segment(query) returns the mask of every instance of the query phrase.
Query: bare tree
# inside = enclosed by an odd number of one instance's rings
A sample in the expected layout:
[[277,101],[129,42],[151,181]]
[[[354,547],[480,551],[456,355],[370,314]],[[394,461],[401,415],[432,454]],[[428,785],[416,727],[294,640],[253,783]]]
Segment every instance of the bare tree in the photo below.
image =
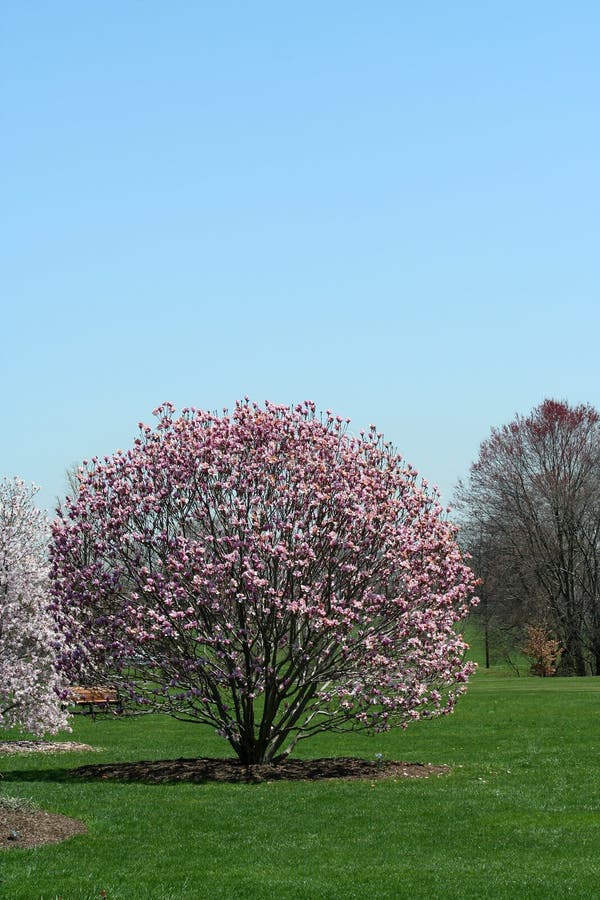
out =
[[482,443],[477,461],[472,465],[469,478],[457,488],[457,508],[464,524],[464,541],[474,557],[474,569],[483,580],[484,613],[487,605],[505,628],[542,624],[556,635],[563,648],[561,666],[563,673],[600,673],[600,414],[588,404],[571,407],[565,402],[546,400],[527,417],[518,416],[510,423],[492,431],[490,438]]

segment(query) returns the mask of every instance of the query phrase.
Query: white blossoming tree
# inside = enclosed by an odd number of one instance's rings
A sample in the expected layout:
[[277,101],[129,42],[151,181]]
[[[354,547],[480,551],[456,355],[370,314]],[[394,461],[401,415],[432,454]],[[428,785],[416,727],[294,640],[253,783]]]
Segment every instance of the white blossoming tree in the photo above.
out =
[[60,699],[64,686],[54,664],[62,642],[48,608],[48,571],[47,554],[48,526],[45,515],[34,506],[33,499],[37,489],[29,486],[19,479],[2,478],[0,482],[0,728],[20,727],[35,734],[54,733],[67,727],[67,716]]

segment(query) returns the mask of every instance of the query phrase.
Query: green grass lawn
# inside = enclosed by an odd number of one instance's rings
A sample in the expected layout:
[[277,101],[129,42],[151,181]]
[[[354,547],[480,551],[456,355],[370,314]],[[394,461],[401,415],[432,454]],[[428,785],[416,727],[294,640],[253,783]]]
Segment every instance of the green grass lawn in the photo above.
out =
[[500,898],[600,897],[600,679],[563,679],[507,678],[505,671],[479,671],[454,715],[381,736],[326,736],[298,746],[298,755],[384,757],[452,766],[452,774],[425,779],[353,782],[153,785],[72,780],[67,770],[83,763],[203,755],[227,755],[227,745],[205,729],[157,717],[123,719],[75,717],[73,738],[103,748],[102,752],[5,757],[1,761],[3,794],[32,798],[46,809],[85,819],[90,833],[59,844],[28,850],[10,850],[0,854],[0,896],[11,900],[113,898],[124,900],[182,898]]

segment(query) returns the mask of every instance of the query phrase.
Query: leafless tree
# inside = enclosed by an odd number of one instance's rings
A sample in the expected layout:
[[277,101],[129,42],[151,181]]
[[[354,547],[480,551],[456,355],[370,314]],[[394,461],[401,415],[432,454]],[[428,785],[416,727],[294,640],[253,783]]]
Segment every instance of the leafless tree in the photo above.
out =
[[600,674],[600,414],[589,405],[570,406],[565,402],[546,400],[527,417],[518,416],[510,423],[492,431],[489,439],[483,442],[467,481],[459,484],[456,495],[458,512],[463,524],[463,540],[473,555],[474,569],[482,579],[483,614],[507,630],[540,623],[553,631],[563,648],[561,667],[564,674]]

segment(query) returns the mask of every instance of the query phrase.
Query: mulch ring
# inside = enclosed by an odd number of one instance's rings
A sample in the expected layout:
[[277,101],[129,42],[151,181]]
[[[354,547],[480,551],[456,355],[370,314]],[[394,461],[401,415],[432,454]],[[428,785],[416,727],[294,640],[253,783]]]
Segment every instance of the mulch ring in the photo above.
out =
[[245,765],[234,759],[226,758],[181,758],[173,760],[143,761],[123,763],[87,765],[71,770],[69,774],[83,778],[154,783],[192,782],[251,783],[332,779],[368,779],[372,781],[383,778],[420,778],[450,773],[450,767],[392,761],[376,761],[342,757],[315,759],[288,759],[275,765]]
[[93,751],[97,749],[89,745],[82,743],[68,741],[68,742],[29,740],[13,740],[0,742],[0,755],[9,755],[22,753],[37,752],[47,753],[77,751]]
[[57,814],[38,809],[23,808],[19,809],[3,808],[0,803],[0,850],[7,849],[20,849],[29,848],[45,844],[57,843],[79,834],[87,833],[87,827],[82,821]]

